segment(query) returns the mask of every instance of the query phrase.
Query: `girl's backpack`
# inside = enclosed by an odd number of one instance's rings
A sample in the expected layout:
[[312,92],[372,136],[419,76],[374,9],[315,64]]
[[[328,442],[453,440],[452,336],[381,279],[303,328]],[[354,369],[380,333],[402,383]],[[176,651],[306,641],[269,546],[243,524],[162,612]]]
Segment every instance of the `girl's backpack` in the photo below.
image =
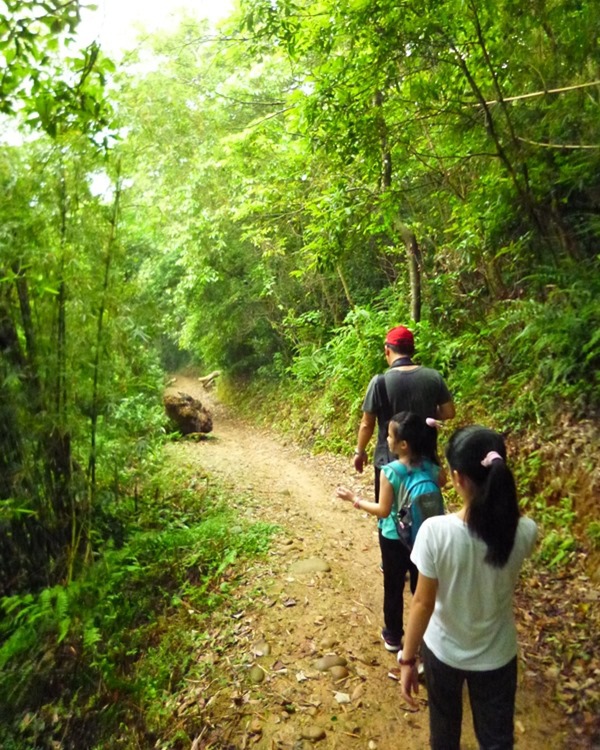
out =
[[398,496],[398,514],[396,522],[397,531],[402,542],[411,550],[420,527],[425,519],[437,515],[443,515],[445,511],[443,496],[438,485],[424,469],[411,469],[400,464],[389,464],[390,468],[401,478]]

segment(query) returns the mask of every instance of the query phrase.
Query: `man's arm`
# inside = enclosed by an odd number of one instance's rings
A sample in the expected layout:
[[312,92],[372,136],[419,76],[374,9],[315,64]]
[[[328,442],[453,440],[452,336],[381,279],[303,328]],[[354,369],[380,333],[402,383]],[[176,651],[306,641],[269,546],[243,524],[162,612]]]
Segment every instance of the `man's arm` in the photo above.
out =
[[368,412],[364,412],[359,427],[357,441],[357,452],[364,453],[369,442],[373,434],[376,423],[376,415]]
[[442,420],[446,420],[454,418],[455,414],[455,407],[453,401],[449,401],[438,405],[437,408],[436,418]]
[[368,461],[368,457],[366,452],[366,448],[373,434],[376,422],[376,415],[369,412],[364,412],[358,429],[357,444],[354,457],[354,468],[360,473],[362,473],[364,466]]

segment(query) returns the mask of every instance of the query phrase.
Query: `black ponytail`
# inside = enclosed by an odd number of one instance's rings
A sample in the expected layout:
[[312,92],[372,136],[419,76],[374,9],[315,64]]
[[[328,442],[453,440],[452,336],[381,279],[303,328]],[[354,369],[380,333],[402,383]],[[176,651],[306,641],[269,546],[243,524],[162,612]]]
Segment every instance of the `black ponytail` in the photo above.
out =
[[506,449],[502,436],[490,429],[475,425],[460,429],[452,435],[447,446],[446,455],[451,469],[466,475],[475,485],[475,493],[468,507],[466,521],[469,529],[486,543],[487,549],[485,560],[494,567],[502,567],[506,564],[513,547],[520,514],[514,477],[506,462]]

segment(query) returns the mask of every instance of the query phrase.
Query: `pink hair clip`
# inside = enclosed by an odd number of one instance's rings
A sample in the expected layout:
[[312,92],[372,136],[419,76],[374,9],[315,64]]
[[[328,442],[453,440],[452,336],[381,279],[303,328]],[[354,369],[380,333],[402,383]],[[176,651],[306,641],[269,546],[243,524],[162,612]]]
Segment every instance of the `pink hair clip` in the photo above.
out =
[[433,418],[430,417],[425,420],[427,425],[432,428],[439,429],[443,426],[442,422],[439,421]]
[[495,451],[491,451],[487,453],[487,454],[481,462],[481,466],[487,467],[491,466],[492,462],[498,460],[502,461],[503,459],[499,453]]

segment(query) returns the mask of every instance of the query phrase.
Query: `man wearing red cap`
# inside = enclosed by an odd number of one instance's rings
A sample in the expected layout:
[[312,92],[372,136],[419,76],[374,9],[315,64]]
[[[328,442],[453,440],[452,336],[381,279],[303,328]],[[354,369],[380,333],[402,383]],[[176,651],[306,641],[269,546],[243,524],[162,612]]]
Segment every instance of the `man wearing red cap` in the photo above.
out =
[[[425,419],[429,417],[441,420],[452,419],[455,415],[455,409],[450,392],[442,376],[436,370],[417,365],[411,360],[414,353],[414,338],[412,332],[404,326],[397,326],[388,331],[384,344],[384,352],[389,368],[382,376],[377,375],[370,382],[362,406],[363,414],[359,428],[354,460],[355,469],[361,474],[368,459],[366,448],[378,422],[378,433],[373,462],[375,469],[375,502],[379,499],[380,467],[395,459],[388,453],[387,438],[387,426],[391,416],[402,411],[414,412]],[[383,386],[386,393],[380,392]]]

